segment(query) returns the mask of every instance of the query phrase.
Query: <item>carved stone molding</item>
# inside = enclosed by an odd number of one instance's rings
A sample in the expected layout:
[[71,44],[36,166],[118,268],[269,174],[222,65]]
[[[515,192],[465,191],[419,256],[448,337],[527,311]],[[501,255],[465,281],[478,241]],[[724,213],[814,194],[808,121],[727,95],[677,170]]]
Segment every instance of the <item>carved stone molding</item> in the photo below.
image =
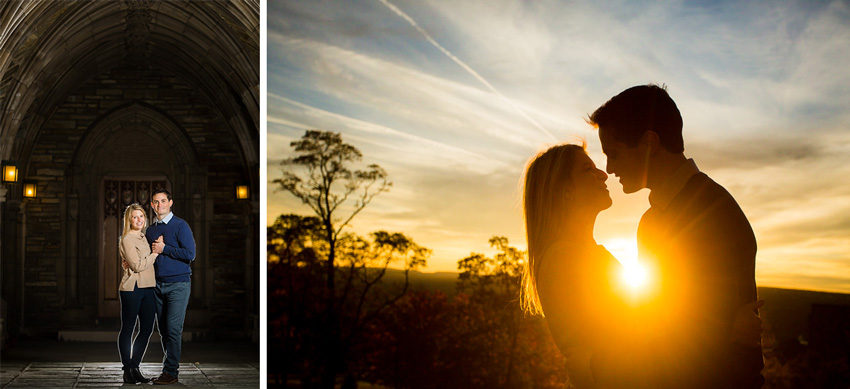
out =
[[152,0],[123,0],[128,8],[125,17],[126,23],[125,34],[126,32],[125,41],[126,57],[128,65],[142,69],[147,68],[149,62],[148,53],[148,49],[150,33],[151,11]]

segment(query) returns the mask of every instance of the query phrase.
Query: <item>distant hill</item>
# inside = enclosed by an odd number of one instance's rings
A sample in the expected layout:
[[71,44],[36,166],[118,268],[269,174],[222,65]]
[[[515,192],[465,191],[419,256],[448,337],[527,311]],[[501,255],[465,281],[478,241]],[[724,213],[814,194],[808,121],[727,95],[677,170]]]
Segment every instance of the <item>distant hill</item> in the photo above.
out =
[[[850,294],[822,292],[768,287],[758,287],[760,299],[765,300],[765,304],[760,310],[764,322],[765,332],[773,333],[778,343],[783,344],[796,341],[801,336],[807,340],[809,336],[808,327],[812,304],[826,304],[850,306]],[[410,274],[411,285],[409,290],[416,291],[433,291],[440,290],[451,296],[455,295],[458,272],[447,272],[425,273],[413,270]],[[401,283],[404,279],[404,274],[402,270],[389,269],[384,279],[385,283]]]
[[782,343],[795,340],[802,335],[806,340],[809,336],[808,327],[812,304],[825,304],[850,306],[850,294],[822,292],[764,287],[759,287],[758,292],[761,299],[765,300],[765,304],[760,310],[765,326],[765,332],[771,332],[775,335],[778,342]]
[[[411,291],[442,291],[451,297],[456,293],[456,285],[459,272],[445,272],[425,273],[418,271],[411,271],[409,275]],[[387,269],[387,272],[382,281],[386,284],[395,284],[404,282],[404,271],[395,269]]]

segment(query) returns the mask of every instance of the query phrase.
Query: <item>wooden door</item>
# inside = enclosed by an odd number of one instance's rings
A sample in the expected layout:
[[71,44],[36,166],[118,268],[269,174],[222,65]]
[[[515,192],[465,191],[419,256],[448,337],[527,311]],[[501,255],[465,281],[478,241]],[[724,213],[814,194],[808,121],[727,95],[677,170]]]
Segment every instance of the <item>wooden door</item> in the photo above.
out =
[[99,224],[101,246],[99,258],[100,272],[99,304],[98,309],[100,317],[120,317],[119,284],[123,274],[120,255],[118,247],[123,230],[123,222],[124,212],[127,206],[133,203],[138,203],[145,209],[148,222],[154,217],[150,204],[151,191],[161,187],[170,188],[165,178],[135,177],[108,177],[102,181],[100,201],[103,216]]

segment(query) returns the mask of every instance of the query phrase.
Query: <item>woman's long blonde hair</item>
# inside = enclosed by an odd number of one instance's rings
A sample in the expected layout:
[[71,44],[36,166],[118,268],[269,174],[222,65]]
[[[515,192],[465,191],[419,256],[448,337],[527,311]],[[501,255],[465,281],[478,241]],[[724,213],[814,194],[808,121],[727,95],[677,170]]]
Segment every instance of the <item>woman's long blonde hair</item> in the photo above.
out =
[[542,151],[528,161],[523,178],[523,211],[527,241],[528,257],[523,270],[520,298],[521,309],[531,315],[544,315],[539,298],[537,287],[538,273],[543,252],[556,238],[567,218],[568,193],[572,185],[571,171],[576,153],[585,153],[585,143],[580,144],[559,144]]
[[145,211],[140,204],[136,203],[132,203],[126,207],[124,214],[124,225],[123,229],[122,238],[128,234],[132,230],[131,226],[131,222],[132,212],[137,210],[142,212],[145,217],[145,224],[143,230],[147,228],[148,224],[148,219],[147,215]]

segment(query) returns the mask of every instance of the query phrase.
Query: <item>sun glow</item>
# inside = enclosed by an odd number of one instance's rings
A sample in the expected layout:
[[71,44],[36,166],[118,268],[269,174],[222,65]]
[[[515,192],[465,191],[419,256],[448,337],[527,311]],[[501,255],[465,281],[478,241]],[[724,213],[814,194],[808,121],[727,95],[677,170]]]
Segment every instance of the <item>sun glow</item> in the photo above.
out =
[[635,262],[633,263],[628,263],[623,265],[622,278],[623,282],[632,290],[639,290],[644,288],[648,282],[648,272],[645,266],[644,266],[639,263]]
[[614,239],[610,239],[604,242],[603,245],[619,262],[625,266],[629,264],[637,263],[638,257],[636,241],[626,239],[616,238]]
[[622,265],[621,273],[619,274],[620,280],[626,288],[632,294],[645,291],[648,288],[650,280],[650,275],[646,266],[638,262],[637,245],[635,241],[631,241],[627,239],[612,239],[605,242],[604,245],[615,257]]

